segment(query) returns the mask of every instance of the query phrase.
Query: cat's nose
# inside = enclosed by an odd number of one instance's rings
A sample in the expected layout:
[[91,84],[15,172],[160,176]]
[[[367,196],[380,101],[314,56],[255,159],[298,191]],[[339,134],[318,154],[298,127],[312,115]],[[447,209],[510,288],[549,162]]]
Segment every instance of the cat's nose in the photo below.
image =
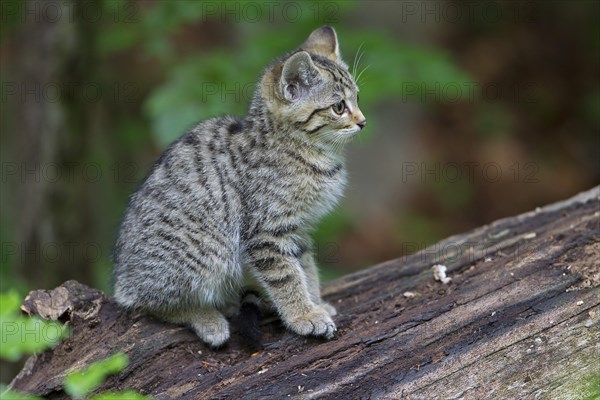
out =
[[359,129],[363,129],[366,126],[367,122],[367,121],[368,120],[364,119],[358,122],[357,121],[357,125],[361,128]]

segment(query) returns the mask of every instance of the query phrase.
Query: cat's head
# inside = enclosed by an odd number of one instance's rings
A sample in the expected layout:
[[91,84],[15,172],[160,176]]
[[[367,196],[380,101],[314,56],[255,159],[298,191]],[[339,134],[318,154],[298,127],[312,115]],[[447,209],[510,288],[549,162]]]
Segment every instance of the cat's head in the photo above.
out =
[[308,38],[298,49],[272,65],[263,76],[262,97],[273,118],[277,119],[278,125],[289,126],[294,133],[304,136],[307,140],[335,143],[343,143],[348,141],[366,125],[366,120],[358,105],[358,87],[347,66],[340,57],[339,46],[335,30],[329,26],[324,26],[312,32]]

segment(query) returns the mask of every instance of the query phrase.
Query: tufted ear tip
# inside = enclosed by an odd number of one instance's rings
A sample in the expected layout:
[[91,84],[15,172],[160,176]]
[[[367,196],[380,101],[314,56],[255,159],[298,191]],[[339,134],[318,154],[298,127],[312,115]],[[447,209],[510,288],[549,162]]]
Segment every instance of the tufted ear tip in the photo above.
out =
[[337,35],[335,29],[330,25],[324,25],[314,30],[309,37],[313,35],[319,36],[322,37],[327,38],[327,40],[333,43],[333,42],[337,42]]
[[334,61],[340,61],[339,45],[335,29],[329,25],[325,25],[318,28],[311,33],[308,38],[303,44],[301,48],[305,50],[328,58]]

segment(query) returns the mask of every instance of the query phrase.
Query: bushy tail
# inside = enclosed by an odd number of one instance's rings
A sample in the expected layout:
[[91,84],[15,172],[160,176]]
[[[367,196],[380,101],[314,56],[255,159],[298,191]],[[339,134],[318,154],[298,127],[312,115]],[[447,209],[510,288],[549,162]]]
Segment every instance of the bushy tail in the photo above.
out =
[[249,347],[256,350],[261,348],[261,339],[262,333],[260,329],[260,321],[262,314],[260,308],[261,299],[258,293],[252,291],[248,291],[243,294],[241,304],[240,311],[237,318],[237,324],[240,335]]

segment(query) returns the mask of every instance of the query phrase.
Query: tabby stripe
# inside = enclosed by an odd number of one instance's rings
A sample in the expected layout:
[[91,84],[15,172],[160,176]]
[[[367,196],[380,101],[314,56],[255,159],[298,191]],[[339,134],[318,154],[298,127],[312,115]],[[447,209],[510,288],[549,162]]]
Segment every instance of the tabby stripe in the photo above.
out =
[[328,170],[319,167],[309,162],[301,156],[286,149],[285,153],[301,163],[305,166],[309,168],[315,173],[321,175],[325,175],[328,177],[332,177],[336,175],[342,168],[342,164],[337,164],[332,168]]
[[192,244],[198,248],[200,248],[202,247],[202,243],[197,239],[193,237],[188,233],[186,232],[185,234],[188,239]]
[[198,182],[204,190],[204,194],[210,199],[210,204],[215,204],[216,202],[211,189],[208,184],[208,180],[207,175],[203,167],[204,165],[198,151],[195,156],[196,166],[197,164],[196,171],[198,175]]
[[[200,213],[204,220],[200,220],[196,215],[187,212],[183,212],[183,216],[184,216],[190,221],[199,225],[203,222],[207,225],[210,230],[206,229],[202,230],[204,234],[208,234],[208,232],[218,232],[217,227],[212,223],[211,218],[209,218],[203,210],[199,209],[195,211]],[[223,238],[222,235],[209,234],[209,236],[216,241],[225,248],[231,248],[231,243]],[[201,232],[197,230],[192,230],[188,225],[187,229],[194,233],[201,234]]]
[[324,67],[325,70],[330,73],[330,74],[335,82],[339,82],[340,80],[337,75],[333,71],[326,67]]
[[228,136],[225,142],[225,147],[224,151],[228,154],[225,160],[224,158],[224,163],[226,163],[225,175],[227,183],[229,188],[228,193],[231,197],[231,201],[237,200],[241,204],[242,197],[240,183],[239,174],[237,173],[233,152],[231,148],[231,142]]
[[[165,243],[158,242],[153,245],[157,248],[165,251],[167,255],[165,256],[168,258],[168,262],[172,264],[176,264],[172,262],[174,261],[178,261],[180,263],[184,263],[185,261],[184,257],[181,255],[179,251],[180,249],[169,246]],[[148,253],[144,253],[145,256]]]
[[[167,242],[152,243],[151,238],[147,238],[148,243],[162,248],[167,251],[175,253],[182,251],[187,252],[188,244],[182,239],[162,230],[158,230],[156,234]],[[211,254],[220,257],[218,251],[213,249],[206,246],[202,246],[197,249],[202,255],[207,255]]]
[[185,244],[180,238],[173,235],[163,230],[159,230],[155,232],[158,236],[170,243],[175,244],[185,245]]
[[282,226],[281,226],[273,230],[266,230],[265,232],[274,236],[275,237],[282,237],[297,230],[300,226],[293,224],[287,224]]
[[161,222],[173,228],[180,229],[185,227],[184,223],[178,218],[172,218],[164,214],[160,214],[159,218]]
[[159,260],[162,261],[169,261],[169,259],[162,253],[155,250],[149,251],[151,252],[146,253],[146,255]]
[[[195,247],[194,248],[201,252],[205,250],[209,249],[206,244],[200,241],[195,237],[186,232],[185,235],[189,240]],[[208,236],[215,241],[219,241],[219,238],[212,235],[210,235],[205,232],[200,233],[199,231],[191,232],[199,236],[204,236],[204,237]],[[220,243],[218,245],[225,248],[229,248],[230,244]],[[210,252],[214,255],[219,255],[214,249]],[[205,252],[202,254],[206,254]]]
[[166,168],[166,174],[169,179],[169,180],[173,186],[172,187],[176,189],[181,193],[188,195],[192,192],[189,186],[184,184],[179,181],[176,169],[171,166],[168,167],[170,168]]
[[[214,154],[211,154],[211,163],[216,175],[218,179],[219,187],[221,194],[221,203],[223,204],[225,213],[224,219],[228,223],[230,219],[230,207],[225,190],[225,185],[223,179],[223,172],[218,163],[217,158],[215,154],[216,148],[214,142],[216,135],[209,144],[208,149]],[[219,151],[217,154],[220,154],[220,148]]]
[[[177,261],[181,264],[188,264],[191,259],[196,265],[206,268],[208,267],[199,259],[193,255],[187,250],[187,246],[182,248],[175,248],[170,246],[166,243],[159,242],[159,243],[152,244],[163,250],[164,250],[168,253],[169,261]],[[213,255],[219,257],[219,253],[214,250],[206,247],[199,247],[196,249],[200,254],[201,256],[206,257]]]
[[351,90],[354,90],[354,86],[352,84],[352,80],[347,72],[340,69],[332,69],[328,67],[323,67],[330,72],[331,72],[334,77],[334,80],[347,88]]
[[251,238],[255,236],[258,230],[259,221],[257,219],[253,218],[251,219],[247,217],[248,214],[246,214],[246,219],[245,221],[252,221],[253,224],[252,227],[248,226],[245,231],[245,233],[243,236],[247,239]]
[[275,258],[274,257],[270,257],[266,258],[260,259],[254,262],[255,267],[258,271],[263,272],[268,271],[276,267],[278,262],[279,261]]
[[279,255],[286,256],[291,256],[295,258],[301,257],[306,251],[306,247],[300,246],[294,246],[297,248],[290,251],[284,251],[280,248],[278,244],[271,241],[265,240],[266,241],[259,242],[255,244],[248,247],[248,250],[252,252],[257,252],[263,250],[269,250]]
[[[205,231],[205,235],[209,236],[213,241],[218,242],[215,244],[221,248],[233,250],[233,245],[232,241],[228,240],[219,232],[218,227],[214,227],[209,231]],[[212,253],[218,256],[220,256],[216,250],[213,250]],[[206,247],[206,242],[205,245]]]
[[306,254],[308,250],[307,246],[300,245],[299,247],[298,245],[298,249],[297,251],[293,253],[293,255],[295,258],[299,258]]
[[331,107],[330,106],[326,106],[328,107],[325,107],[313,110],[306,120],[302,121],[301,120],[301,124],[307,124],[313,117],[313,116],[322,111],[326,110]]
[[195,153],[195,157],[196,171],[198,175],[198,180],[201,184],[203,186],[207,183],[207,178],[205,172],[203,168],[203,161],[200,156],[200,151],[199,151]]
[[310,135],[313,134],[322,128],[326,126],[326,124],[322,124],[313,129],[307,130],[303,129],[306,133]]
[[157,188],[151,187],[147,187],[141,194],[142,197],[147,198],[151,198],[155,200],[159,205],[164,206],[168,208],[176,208],[176,206],[172,199],[168,198],[163,191]]
[[[205,267],[206,269],[206,265],[199,259],[193,255],[188,251],[187,250],[184,254],[187,260],[192,260],[197,267]],[[196,269],[198,268],[193,268]]]
[[294,274],[288,274],[284,276],[276,278],[272,277],[264,276],[263,279],[269,286],[275,289],[279,289],[287,285],[293,281],[295,277]]
[[235,156],[234,150],[232,147],[232,143],[229,136],[228,136],[225,143],[227,150],[230,168],[227,169],[232,171],[232,175],[235,171],[235,179],[229,179],[229,181],[234,183],[232,185],[241,203],[243,197],[241,194],[242,189],[240,185],[240,179],[241,175],[239,169],[239,164]]
[[283,254],[283,253],[279,246],[275,243],[271,241],[263,241],[249,246],[247,250],[254,252],[268,249],[273,251],[279,254]]

